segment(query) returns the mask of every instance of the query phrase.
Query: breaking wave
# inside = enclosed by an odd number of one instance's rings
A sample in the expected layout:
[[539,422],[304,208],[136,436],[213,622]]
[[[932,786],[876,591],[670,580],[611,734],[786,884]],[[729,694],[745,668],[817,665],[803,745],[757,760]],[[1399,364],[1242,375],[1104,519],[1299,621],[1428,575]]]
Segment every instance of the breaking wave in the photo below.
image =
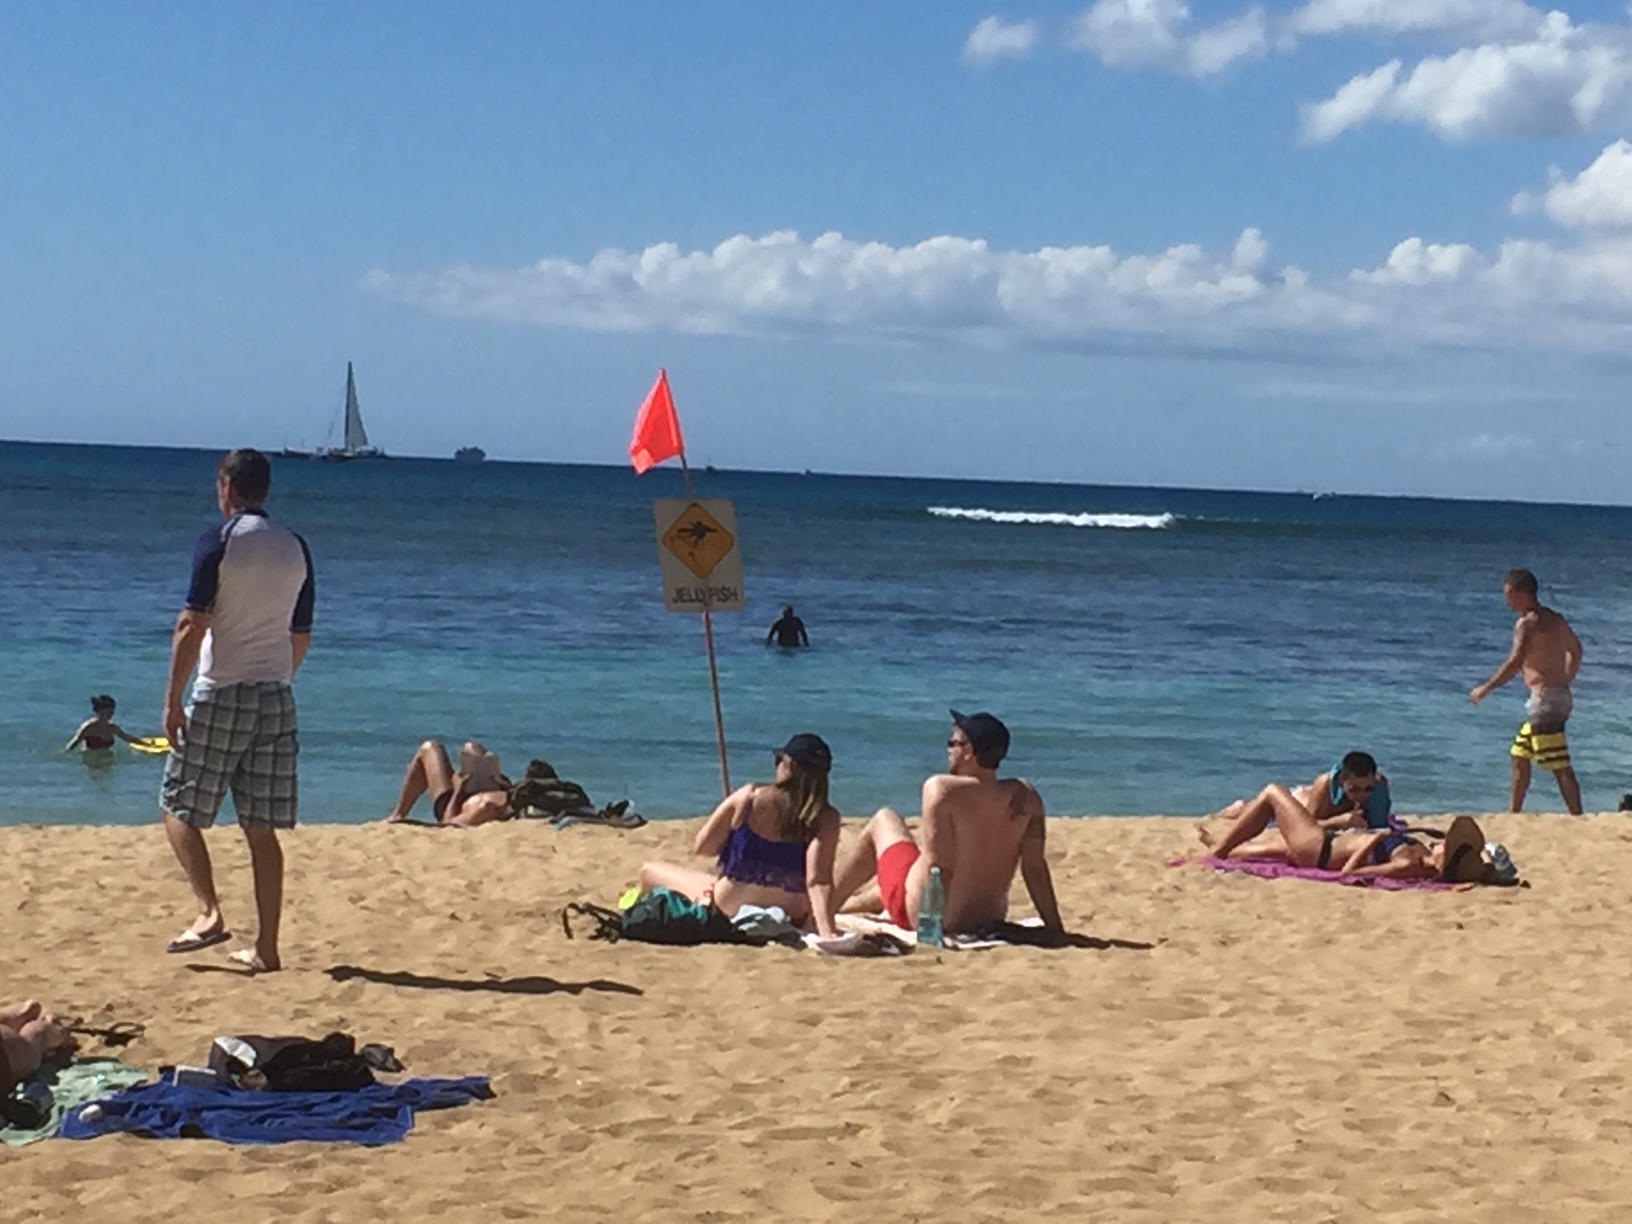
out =
[[1118,513],[1082,513],[1005,511],[977,508],[931,506],[926,509],[936,517],[1011,524],[1067,526],[1083,528],[1134,529],[1165,529],[1178,521],[1178,517],[1170,513],[1150,515]]

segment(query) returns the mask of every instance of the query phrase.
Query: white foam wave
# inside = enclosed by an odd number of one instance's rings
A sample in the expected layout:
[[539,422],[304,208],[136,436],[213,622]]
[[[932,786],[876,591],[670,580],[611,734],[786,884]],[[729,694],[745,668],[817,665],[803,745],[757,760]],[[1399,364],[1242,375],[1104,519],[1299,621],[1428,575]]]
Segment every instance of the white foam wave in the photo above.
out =
[[982,508],[932,506],[927,508],[929,513],[938,517],[1011,524],[1068,526],[1082,528],[1137,529],[1162,529],[1173,525],[1178,517],[1170,513],[1147,515],[1116,513],[1084,513],[1001,511]]

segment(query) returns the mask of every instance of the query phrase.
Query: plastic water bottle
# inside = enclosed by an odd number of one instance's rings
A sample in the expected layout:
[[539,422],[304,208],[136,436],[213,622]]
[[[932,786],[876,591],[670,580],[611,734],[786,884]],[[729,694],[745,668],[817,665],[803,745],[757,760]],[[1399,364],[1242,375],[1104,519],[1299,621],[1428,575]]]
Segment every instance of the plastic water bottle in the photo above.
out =
[[1507,849],[1500,843],[1487,842],[1485,849],[1491,863],[1495,880],[1503,884],[1515,883],[1519,878],[1519,874]]
[[919,946],[944,947],[943,924],[945,897],[940,868],[932,865],[922,896],[916,931]]

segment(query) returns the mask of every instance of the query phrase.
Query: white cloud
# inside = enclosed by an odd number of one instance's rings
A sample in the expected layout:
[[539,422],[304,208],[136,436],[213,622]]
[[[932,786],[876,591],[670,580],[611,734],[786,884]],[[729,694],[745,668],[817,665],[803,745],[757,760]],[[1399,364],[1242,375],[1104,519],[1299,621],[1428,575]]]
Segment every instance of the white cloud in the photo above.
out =
[[1304,136],[1321,142],[1368,121],[1387,120],[1419,124],[1447,140],[1459,141],[1485,137],[1531,137],[1586,132],[1610,123],[1632,121],[1632,28],[1595,25],[1574,26],[1565,14],[1553,11],[1528,41],[1483,44],[1440,57],[1427,57],[1403,75],[1398,60],[1348,82],[1329,99],[1304,109]]
[[1632,235],[1586,233],[1574,247],[1510,240],[1489,256],[1465,244],[1405,239],[1378,266],[1327,279],[1268,263],[1268,246],[1257,230],[1246,230],[1224,258],[1187,243],[1150,255],[1123,255],[1105,246],[1047,247],[1025,252],[993,250],[982,240],[945,236],[898,248],[827,233],[808,241],[791,232],[729,238],[711,250],[683,251],[669,243],[634,252],[606,249],[584,262],[550,258],[525,268],[456,267],[419,273],[373,272],[364,281],[374,291],[439,313],[555,328],[607,331],[909,339],[1057,350],[1327,356],[1437,346],[1623,351],[1632,335]]
[[963,55],[968,62],[983,65],[1004,58],[1022,58],[1032,50],[1038,38],[1038,24],[1034,21],[1023,21],[1015,23],[1005,23],[995,16],[988,16],[978,23],[966,39]]
[[1576,178],[1566,180],[1555,168],[1551,187],[1544,194],[1522,193],[1513,200],[1513,211],[1523,214],[1541,209],[1555,222],[1568,228],[1593,230],[1632,229],[1632,145],[1623,138],[1606,147],[1594,162]]
[[1371,271],[1358,270],[1350,275],[1358,281],[1379,284],[1416,285],[1455,281],[1478,263],[1480,258],[1475,248],[1466,244],[1424,244],[1420,238],[1413,237],[1397,244],[1382,267]]
[[1099,0],[1073,21],[1068,40],[1074,48],[1091,53],[1107,66],[1134,69],[1150,68],[1177,71],[1198,77],[1217,75],[1239,61],[1262,58],[1268,51],[1267,23],[1263,10],[1255,7],[1236,17],[1202,29],[1193,28],[1191,10],[1180,0]]
[[1490,41],[1531,36],[1541,27],[1545,14],[1520,0],[1311,0],[1288,16],[1284,28],[1293,35],[1320,36],[1354,33],[1381,35],[1450,35]]

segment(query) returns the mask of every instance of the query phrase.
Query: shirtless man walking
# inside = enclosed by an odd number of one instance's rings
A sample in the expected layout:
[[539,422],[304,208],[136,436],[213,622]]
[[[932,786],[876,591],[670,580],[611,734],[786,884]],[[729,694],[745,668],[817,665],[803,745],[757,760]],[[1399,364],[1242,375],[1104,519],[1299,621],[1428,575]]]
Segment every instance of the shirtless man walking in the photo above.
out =
[[1564,727],[1574,705],[1570,689],[1582,661],[1581,642],[1563,615],[1539,603],[1537,578],[1527,569],[1514,569],[1505,576],[1503,591],[1508,606],[1518,614],[1510,655],[1489,679],[1470,691],[1470,700],[1476,703],[1521,672],[1530,693],[1526,718],[1510,746],[1512,769],[1510,808],[1519,812],[1530,783],[1532,762],[1553,773],[1568,811],[1577,815],[1583,811],[1579,785],[1570,762]]
[[877,812],[839,866],[833,894],[835,906],[854,912],[886,910],[894,924],[911,930],[916,925],[920,903],[932,866],[939,866],[946,898],[943,925],[948,933],[974,933],[1005,920],[1011,883],[1018,869],[1047,931],[1064,933],[1047,859],[1044,805],[1037,791],[1026,780],[997,778],[996,769],[1009,748],[1009,732],[1002,722],[987,712],[965,715],[952,711],[953,728],[947,742],[948,772],[928,777],[922,788],[921,847],[897,812],[887,807]]

